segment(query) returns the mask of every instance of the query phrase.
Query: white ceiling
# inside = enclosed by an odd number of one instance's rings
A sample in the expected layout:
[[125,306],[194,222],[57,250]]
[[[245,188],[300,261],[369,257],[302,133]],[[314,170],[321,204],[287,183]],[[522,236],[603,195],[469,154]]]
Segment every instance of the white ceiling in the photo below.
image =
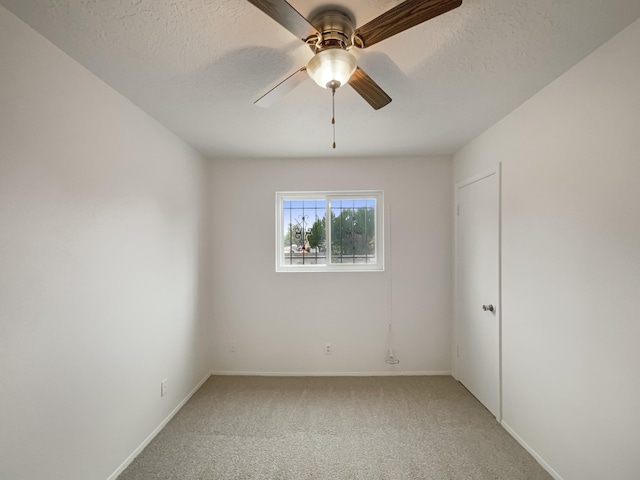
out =
[[[466,0],[459,8],[357,53],[360,65],[393,99],[392,103],[376,112],[348,86],[336,92],[337,150],[331,149],[331,93],[308,80],[268,110],[252,105],[255,100],[289,74],[305,64],[313,54],[300,40],[245,0],[0,0],[10,11],[207,156],[260,157],[300,157],[450,154],[515,108],[640,16],[640,0]],[[400,2],[396,0],[364,0],[349,2],[330,2],[350,9],[359,27]],[[319,0],[289,0],[305,16],[326,2]]]

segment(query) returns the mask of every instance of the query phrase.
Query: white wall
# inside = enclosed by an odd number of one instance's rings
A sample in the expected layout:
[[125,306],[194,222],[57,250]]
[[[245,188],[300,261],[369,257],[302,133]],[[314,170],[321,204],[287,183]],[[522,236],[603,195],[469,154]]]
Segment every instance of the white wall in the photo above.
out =
[[[0,6],[0,286],[0,479],[107,479],[209,371],[207,325],[198,288],[201,278],[207,167],[202,158],[188,146]],[[160,380],[169,377],[169,395],[160,399]]]
[[[413,158],[367,159],[338,158],[317,160],[215,160],[212,166],[212,215],[214,219],[212,288],[214,329],[213,336],[214,370],[227,372],[324,373],[450,372],[451,270],[451,160],[447,158]],[[347,189],[382,189],[392,212],[393,236],[392,269],[384,272],[275,273],[275,192],[302,190],[343,190]],[[397,353],[402,363],[393,369],[384,363],[389,305],[389,288],[392,273],[393,277],[394,327]],[[325,342],[333,345],[332,356],[322,353]],[[237,352],[229,352],[229,341],[237,341]]]
[[636,22],[455,155],[455,181],[461,180],[498,162],[503,162],[503,413],[506,424],[564,480],[640,479],[640,372],[640,132],[640,20]]

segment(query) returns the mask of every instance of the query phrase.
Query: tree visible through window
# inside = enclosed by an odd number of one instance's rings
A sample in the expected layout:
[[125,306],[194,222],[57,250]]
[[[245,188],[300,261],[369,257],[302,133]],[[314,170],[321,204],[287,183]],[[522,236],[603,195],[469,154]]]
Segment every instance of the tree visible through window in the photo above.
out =
[[380,236],[382,221],[382,192],[378,191],[369,192],[277,192],[277,271],[360,270],[382,270],[382,244]]
[[375,261],[375,233],[376,229],[375,214],[375,199],[360,199],[356,200],[334,200],[331,205],[331,255],[333,263],[367,263],[371,260]]

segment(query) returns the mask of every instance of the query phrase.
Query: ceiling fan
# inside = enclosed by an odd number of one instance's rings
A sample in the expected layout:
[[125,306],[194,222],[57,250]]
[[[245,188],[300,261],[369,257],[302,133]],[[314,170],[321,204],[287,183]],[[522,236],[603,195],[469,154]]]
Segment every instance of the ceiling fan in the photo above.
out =
[[356,58],[349,51],[354,47],[363,49],[410,28],[458,7],[462,4],[462,0],[406,0],[362,26],[355,29],[353,19],[347,12],[335,7],[320,9],[308,20],[285,0],[247,0],[252,4],[310,46],[314,55],[307,64],[283,80],[254,103],[261,106],[270,106],[310,76],[319,86],[332,90],[334,95],[337,88],[347,83],[375,109],[379,109],[390,103],[391,99],[373,79],[357,66]]

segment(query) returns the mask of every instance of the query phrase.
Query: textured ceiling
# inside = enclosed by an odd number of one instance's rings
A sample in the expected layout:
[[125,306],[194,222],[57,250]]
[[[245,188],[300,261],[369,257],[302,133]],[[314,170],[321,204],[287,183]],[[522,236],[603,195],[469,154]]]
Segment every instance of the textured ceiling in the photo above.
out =
[[[392,103],[377,112],[346,85],[336,93],[337,150],[331,149],[331,93],[308,80],[267,110],[253,105],[255,100],[289,74],[306,64],[313,53],[301,41],[245,0],[0,0],[10,11],[207,156],[260,157],[300,157],[450,154],[497,121],[640,16],[640,0],[464,0],[462,7],[357,53],[359,65],[393,98]],[[331,2],[349,10],[360,26],[397,4],[399,0],[364,0]],[[327,2],[289,0],[305,16]]]

